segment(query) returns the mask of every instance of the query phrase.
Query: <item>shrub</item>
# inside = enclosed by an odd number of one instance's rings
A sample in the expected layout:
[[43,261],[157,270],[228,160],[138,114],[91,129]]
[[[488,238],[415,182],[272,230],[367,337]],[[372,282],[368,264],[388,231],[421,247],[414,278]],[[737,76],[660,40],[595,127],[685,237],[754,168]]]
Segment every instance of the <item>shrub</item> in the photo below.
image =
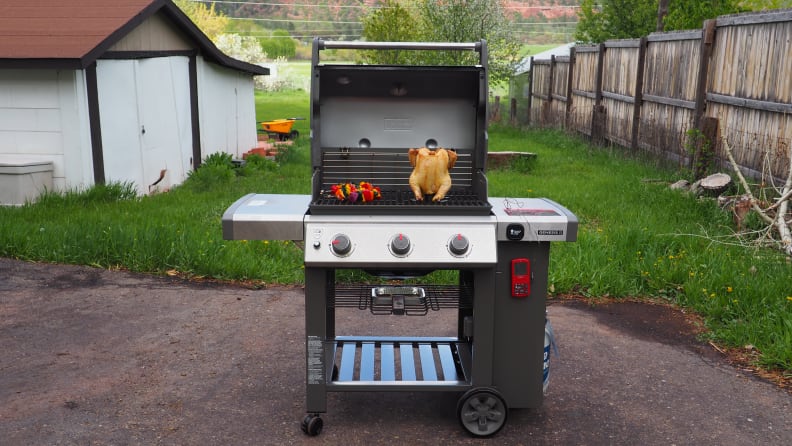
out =
[[[218,186],[228,185],[232,181],[235,176],[233,165],[230,155],[226,154],[214,154],[207,157],[206,162],[196,170],[189,172],[187,181],[183,184],[187,187],[199,192],[207,191]],[[227,155],[227,163],[225,156]]]

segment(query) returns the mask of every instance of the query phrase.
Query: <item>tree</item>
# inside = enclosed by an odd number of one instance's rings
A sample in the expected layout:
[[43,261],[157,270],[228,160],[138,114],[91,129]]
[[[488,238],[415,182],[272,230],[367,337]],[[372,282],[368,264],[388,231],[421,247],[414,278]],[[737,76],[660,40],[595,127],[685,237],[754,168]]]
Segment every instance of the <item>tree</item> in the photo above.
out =
[[743,0],[739,2],[740,6],[748,10],[753,11],[760,11],[776,9],[788,8],[792,8],[792,0]]
[[670,0],[658,0],[658,6],[656,31],[660,32],[664,31],[665,26],[664,22],[666,17],[668,13],[668,9]]
[[[490,0],[424,0],[419,7],[421,15],[424,40],[443,42],[475,42],[483,39],[487,41],[489,55],[488,62],[490,83],[495,84],[506,82],[513,76],[515,67],[520,61],[519,51],[520,45],[514,34],[509,32],[508,24],[502,2]],[[453,62],[470,63],[472,57],[470,53],[452,52],[446,56]]]
[[579,42],[590,43],[599,43],[612,39],[618,39],[635,38],[647,35],[656,29],[658,6],[657,0],[582,0],[578,14],[579,19],[574,38]]
[[[416,30],[415,24],[419,22],[408,10],[395,0],[386,0],[380,8],[375,9],[361,19],[363,26],[362,36],[365,40],[375,42],[401,42],[415,40]],[[394,50],[392,51],[365,51],[360,53],[364,62],[376,64],[408,64],[412,62],[411,56],[409,52]]]
[[221,34],[224,33],[229,23],[228,17],[215,10],[214,4],[208,7],[204,4],[187,0],[175,0],[175,3],[208,38],[213,41]]
[[[582,0],[578,15],[579,20],[575,35],[577,42],[598,43],[612,39],[639,38],[659,29],[661,25],[664,31],[692,29],[700,29],[703,25],[703,21],[722,15],[736,13],[742,10],[739,0],[673,0],[595,0]],[[667,11],[660,6],[668,2]],[[668,12],[665,17],[661,18],[664,12]],[[774,1],[791,1],[789,0],[770,0]]]
[[262,48],[270,58],[276,58],[280,57],[289,58],[293,58],[296,53],[296,45],[294,40],[286,30],[278,29],[273,32],[271,37],[260,39],[260,41]]
[[665,22],[665,30],[701,29],[705,20],[715,18],[721,15],[737,13],[742,11],[738,4],[738,0],[694,0],[678,1],[671,2]]
[[[514,68],[519,61],[519,44],[513,34],[509,33],[503,7],[500,1],[486,0],[417,0],[413,3],[402,3],[392,0],[387,0],[383,6],[363,19],[363,36],[370,41],[422,41],[445,42],[474,42],[483,39],[488,41],[489,61],[489,81],[494,84],[507,81],[513,74]],[[430,51],[423,52],[407,51],[373,51],[366,55],[366,61],[374,63],[446,64],[453,65],[478,63],[478,59],[470,52],[450,51],[446,52]]]
[[267,54],[263,52],[262,48],[257,38],[250,36],[241,36],[238,34],[222,34],[216,37],[215,45],[226,54],[236,59],[253,64],[259,64],[265,62],[267,58]]

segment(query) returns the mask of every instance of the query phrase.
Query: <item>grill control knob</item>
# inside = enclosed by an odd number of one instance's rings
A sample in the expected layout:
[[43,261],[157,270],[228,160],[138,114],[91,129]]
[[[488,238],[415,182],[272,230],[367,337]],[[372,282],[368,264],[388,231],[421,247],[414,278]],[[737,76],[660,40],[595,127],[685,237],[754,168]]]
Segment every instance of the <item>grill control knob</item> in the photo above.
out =
[[391,239],[390,247],[393,254],[399,256],[403,256],[408,254],[410,250],[410,242],[409,238],[405,234],[399,233]]
[[331,244],[331,248],[334,254],[341,256],[348,254],[351,250],[352,245],[350,240],[348,236],[343,234],[338,234],[333,237]]
[[448,246],[449,251],[454,255],[459,256],[466,254],[469,249],[470,245],[468,240],[465,236],[460,233],[453,236],[450,240]]

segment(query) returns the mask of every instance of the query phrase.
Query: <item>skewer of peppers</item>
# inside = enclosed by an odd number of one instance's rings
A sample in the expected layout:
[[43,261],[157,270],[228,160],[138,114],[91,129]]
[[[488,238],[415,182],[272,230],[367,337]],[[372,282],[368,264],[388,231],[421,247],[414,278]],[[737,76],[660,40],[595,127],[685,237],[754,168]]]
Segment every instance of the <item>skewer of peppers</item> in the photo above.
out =
[[331,186],[331,193],[339,200],[343,201],[345,200],[353,203],[358,201],[369,202],[382,198],[380,187],[374,186],[368,182],[362,181],[358,187],[353,183],[342,183]]

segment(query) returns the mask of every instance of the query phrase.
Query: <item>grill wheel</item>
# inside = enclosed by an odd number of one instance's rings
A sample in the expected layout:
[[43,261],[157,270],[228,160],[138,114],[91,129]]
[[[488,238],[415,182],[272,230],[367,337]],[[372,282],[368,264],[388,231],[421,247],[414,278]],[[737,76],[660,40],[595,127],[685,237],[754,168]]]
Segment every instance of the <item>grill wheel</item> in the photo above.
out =
[[508,409],[504,399],[498,391],[492,388],[474,388],[465,393],[460,399],[457,406],[457,414],[461,424],[471,435],[478,437],[489,437],[496,434],[506,423]]
[[323,426],[323,421],[318,414],[309,414],[303,419],[301,427],[304,433],[310,436],[316,436],[320,434],[322,430]]

